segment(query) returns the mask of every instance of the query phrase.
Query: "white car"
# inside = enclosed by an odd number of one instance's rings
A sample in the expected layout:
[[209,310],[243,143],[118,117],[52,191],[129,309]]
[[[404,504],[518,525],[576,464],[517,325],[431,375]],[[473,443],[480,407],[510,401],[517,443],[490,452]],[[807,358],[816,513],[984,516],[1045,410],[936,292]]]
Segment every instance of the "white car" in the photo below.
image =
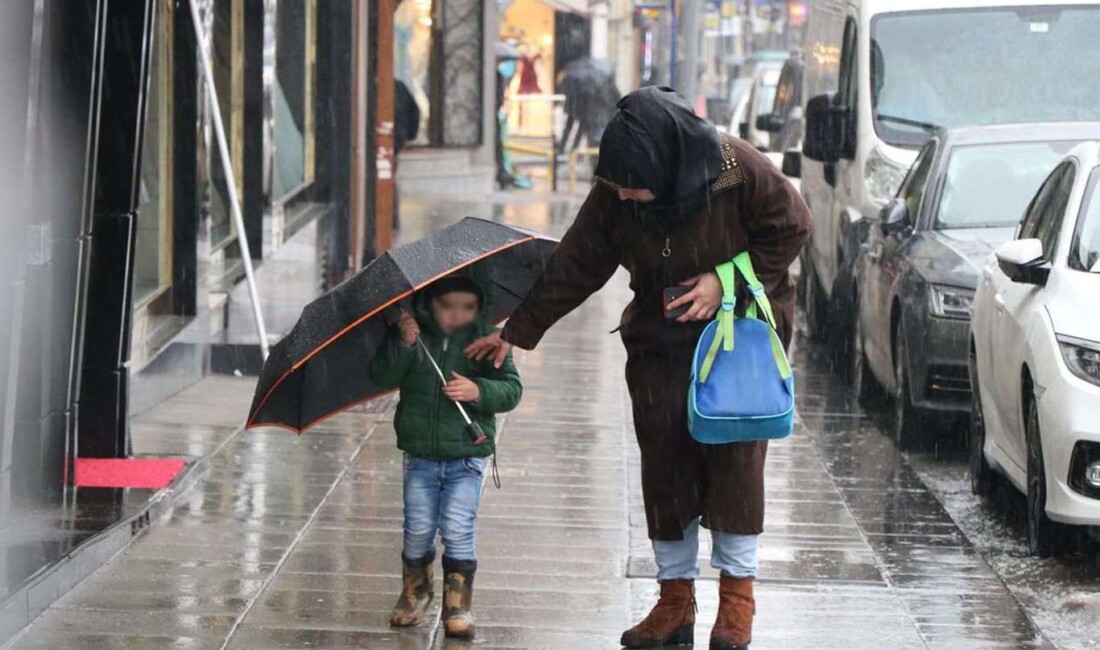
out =
[[973,302],[971,334],[971,378],[973,393],[970,466],[972,485],[977,493],[988,493],[993,471],[998,471],[1027,496],[1027,543],[1032,554],[1046,556],[1055,551],[1070,526],[1100,527],[1100,141],[1075,146],[1044,181],[1025,212],[1014,239],[998,247],[986,263]]

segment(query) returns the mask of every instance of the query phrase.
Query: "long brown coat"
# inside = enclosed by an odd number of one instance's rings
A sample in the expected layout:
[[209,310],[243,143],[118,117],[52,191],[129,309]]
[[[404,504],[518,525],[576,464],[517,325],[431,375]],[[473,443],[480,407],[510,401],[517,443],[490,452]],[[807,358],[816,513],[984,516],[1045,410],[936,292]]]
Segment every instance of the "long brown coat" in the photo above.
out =
[[506,324],[502,338],[522,348],[532,350],[549,327],[605,284],[620,264],[629,271],[634,298],[623,313],[620,332],[628,354],[626,377],[632,400],[636,433],[641,450],[643,494],[650,538],[658,540],[680,540],[684,526],[701,515],[704,527],[729,533],[754,534],[762,532],[764,512],[763,475],[767,442],[713,446],[695,443],[687,429],[687,395],[694,347],[705,322],[681,324],[662,317],[662,289],[711,269],[746,249],[773,305],[781,338],[789,344],[794,317],[795,293],[788,269],[808,237],[812,218],[804,202],[784,176],[761,154],[741,140],[723,135],[724,172],[714,186],[709,207],[666,239],[643,229],[626,214],[614,190],[597,182],[548,264],[544,274]]

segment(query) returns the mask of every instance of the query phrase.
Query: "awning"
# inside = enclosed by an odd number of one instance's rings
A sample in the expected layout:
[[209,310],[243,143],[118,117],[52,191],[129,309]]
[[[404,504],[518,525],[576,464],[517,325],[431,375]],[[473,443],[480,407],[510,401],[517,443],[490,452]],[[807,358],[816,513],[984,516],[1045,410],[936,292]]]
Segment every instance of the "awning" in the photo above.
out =
[[543,4],[551,7],[556,10],[583,16],[587,16],[591,13],[588,4],[588,0],[537,0]]

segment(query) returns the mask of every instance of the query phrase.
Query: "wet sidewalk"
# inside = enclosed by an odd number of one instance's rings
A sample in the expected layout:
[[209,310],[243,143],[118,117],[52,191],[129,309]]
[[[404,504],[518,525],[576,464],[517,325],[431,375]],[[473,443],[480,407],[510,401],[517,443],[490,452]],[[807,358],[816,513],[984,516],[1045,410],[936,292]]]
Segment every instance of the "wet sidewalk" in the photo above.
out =
[[[298,438],[281,431],[239,432],[253,389],[250,380],[211,377],[140,418],[135,430],[136,452],[210,455],[210,474],[168,518],[61,600],[12,645],[16,648],[435,648],[468,646],[444,640],[434,624],[397,633],[386,622],[400,583],[401,461],[392,430],[392,398],[346,413]],[[767,466],[768,495],[754,650],[808,648],[889,649],[1047,648],[1012,597],[875,424],[852,405],[814,350],[796,351],[800,421],[794,437],[771,446]],[[480,567],[474,592],[480,648],[618,648],[619,633],[646,612],[656,598],[655,571],[640,500],[638,457],[623,377],[624,351],[612,330],[629,295],[621,272],[607,287],[552,330],[537,350],[517,357],[526,390],[521,407],[504,417],[499,457],[503,489],[486,486],[478,532]],[[560,233],[571,206],[534,205],[498,209],[499,218]],[[716,610],[716,574],[708,567],[697,587],[700,608],[696,636],[704,648]],[[425,204],[402,215],[420,229],[448,218]]]

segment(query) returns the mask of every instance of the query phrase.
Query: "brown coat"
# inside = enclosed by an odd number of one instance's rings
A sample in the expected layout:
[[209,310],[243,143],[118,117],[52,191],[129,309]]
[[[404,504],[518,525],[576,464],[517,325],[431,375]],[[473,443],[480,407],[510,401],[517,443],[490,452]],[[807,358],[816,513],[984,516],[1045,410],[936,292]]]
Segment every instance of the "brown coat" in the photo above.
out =
[[536,284],[505,326],[502,338],[522,348],[532,350],[549,327],[605,284],[620,264],[629,271],[634,298],[623,313],[620,333],[628,354],[626,377],[632,400],[636,433],[641,450],[643,494],[650,538],[661,540],[680,540],[684,526],[697,516],[708,529],[752,535],[762,532],[764,509],[763,474],[767,443],[761,442],[714,446],[696,443],[688,433],[686,404],[694,346],[705,323],[680,324],[662,317],[662,289],[711,269],[746,249],[773,305],[781,338],[790,343],[796,295],[788,270],[808,237],[812,218],[802,198],[769,160],[743,141],[723,135],[724,173],[716,183],[709,208],[666,239],[645,230],[625,214],[614,190],[597,182]]

